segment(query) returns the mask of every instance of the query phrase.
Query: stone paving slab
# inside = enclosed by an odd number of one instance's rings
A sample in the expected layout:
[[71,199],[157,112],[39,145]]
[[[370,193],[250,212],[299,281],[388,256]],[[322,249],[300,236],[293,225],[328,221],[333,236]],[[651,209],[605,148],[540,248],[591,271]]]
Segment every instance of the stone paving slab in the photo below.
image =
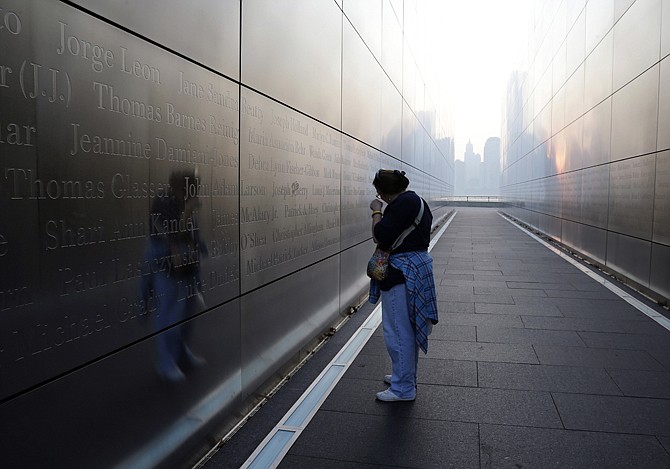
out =
[[660,399],[574,394],[553,393],[553,397],[565,429],[587,430],[619,433],[670,436],[670,400]]
[[473,342],[477,341],[477,330],[475,326],[469,325],[452,325],[449,327],[441,327],[438,323],[438,327],[434,327],[433,331],[431,335],[432,339],[437,340],[467,341]]
[[[467,468],[479,468],[478,425],[469,423],[438,421],[425,421],[397,413],[391,410],[383,416],[371,415],[362,415],[357,413],[320,411],[291,449],[291,456],[312,456],[316,453],[350,463],[360,463],[413,468],[440,467]],[[313,430],[320,427],[329,429],[329,437],[324,439],[321,431]]]
[[607,368],[650,370],[665,371],[663,365],[656,360],[646,351],[610,349],[598,349],[582,347],[571,347],[544,345],[534,345],[533,347],[541,364]]
[[593,468],[621,469],[642,468],[666,468],[670,466],[670,456],[656,438],[649,436],[602,433],[493,425],[480,425],[481,467],[507,469],[534,468],[574,469]]
[[582,346],[586,346],[584,341],[576,331],[560,331],[533,329],[476,326],[476,338],[477,342],[517,344],[532,344],[555,345],[573,346],[577,347]]
[[670,399],[670,372],[656,372],[636,370],[609,369],[608,373],[624,395],[635,397],[644,397],[666,399]]
[[507,282],[503,281],[497,281],[465,279],[443,278],[439,284],[440,286],[457,287],[473,287],[471,288],[480,287],[505,288],[508,288]]
[[518,300],[515,304],[509,305],[475,302],[475,309],[476,313],[491,314],[535,316],[557,316],[562,317],[563,313],[559,310],[557,306],[553,304],[544,304],[535,302],[535,304],[527,305],[518,304]]
[[447,313],[441,312],[439,316],[440,318],[440,327],[436,327],[435,330],[439,330],[443,326],[465,325],[474,326],[481,326],[501,328],[524,328],[524,322],[521,316],[501,315],[477,313],[479,314],[457,313]]
[[[618,382],[626,381],[627,375],[619,375],[620,380],[616,380],[607,370],[600,368],[595,368],[537,365],[478,362],[478,381],[480,387],[508,389],[519,389],[554,392],[562,392],[607,395],[622,395]],[[627,372],[631,370],[623,370]]]
[[667,331],[654,322],[637,320],[624,320],[616,321],[593,318],[551,317],[530,316],[522,315],[521,319],[524,327],[531,329],[558,330],[568,330],[590,332],[636,333],[643,333],[657,335],[664,335]]
[[447,301],[441,301],[438,297],[438,302],[437,302],[439,314],[448,313],[475,313],[475,305],[472,303],[463,302]]
[[526,344],[507,344],[443,341],[433,340],[429,342],[429,347],[427,357],[460,360],[501,362],[512,363],[531,363],[540,364],[532,345]]
[[[653,334],[616,333],[602,332],[579,332],[580,337],[589,347],[598,348],[605,348],[639,350],[666,348],[670,351],[670,331],[665,331],[665,333]],[[665,329],[659,328],[661,332]]]

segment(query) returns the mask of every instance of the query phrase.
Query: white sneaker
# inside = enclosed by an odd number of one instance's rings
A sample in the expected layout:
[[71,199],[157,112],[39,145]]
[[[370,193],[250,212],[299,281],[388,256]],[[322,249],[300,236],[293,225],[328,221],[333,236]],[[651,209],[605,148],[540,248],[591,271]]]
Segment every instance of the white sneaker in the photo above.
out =
[[392,375],[390,374],[388,374],[384,376],[384,380],[383,380],[385,384],[391,385],[391,381]]
[[387,390],[376,393],[376,398],[381,401],[387,402],[408,401],[414,401],[416,397],[407,398],[403,398],[398,396],[392,392],[389,387]]

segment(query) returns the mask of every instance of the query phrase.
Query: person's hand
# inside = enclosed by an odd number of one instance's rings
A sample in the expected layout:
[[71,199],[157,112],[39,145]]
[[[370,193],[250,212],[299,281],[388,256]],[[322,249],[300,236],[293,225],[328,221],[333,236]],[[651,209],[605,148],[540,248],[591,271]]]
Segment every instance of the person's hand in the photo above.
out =
[[381,211],[382,207],[382,203],[378,198],[377,200],[376,198],[371,201],[370,206],[371,210],[376,211]]

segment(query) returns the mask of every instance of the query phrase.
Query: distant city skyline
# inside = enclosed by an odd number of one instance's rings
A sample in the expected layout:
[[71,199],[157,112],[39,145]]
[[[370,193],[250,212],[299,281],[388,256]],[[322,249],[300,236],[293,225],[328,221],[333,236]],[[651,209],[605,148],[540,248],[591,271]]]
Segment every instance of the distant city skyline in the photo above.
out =
[[457,159],[454,163],[454,195],[459,196],[470,196],[475,195],[496,196],[500,194],[500,178],[501,172],[500,163],[501,159],[500,138],[496,137],[489,137],[484,144],[483,157],[474,151],[474,146],[469,140],[465,146],[465,151],[463,154],[463,159]]
[[462,160],[469,140],[477,151],[482,152],[486,139],[493,136],[501,137],[503,99],[506,93],[507,83],[512,72],[524,66],[529,16],[533,11],[532,0],[511,0],[504,2],[497,0],[470,0],[466,2],[440,1],[441,14],[436,16],[434,20],[441,33],[441,40],[448,44],[458,44],[458,47],[443,47],[446,55],[440,63],[442,67],[442,76],[447,76],[449,81],[444,86],[450,108],[456,160]]

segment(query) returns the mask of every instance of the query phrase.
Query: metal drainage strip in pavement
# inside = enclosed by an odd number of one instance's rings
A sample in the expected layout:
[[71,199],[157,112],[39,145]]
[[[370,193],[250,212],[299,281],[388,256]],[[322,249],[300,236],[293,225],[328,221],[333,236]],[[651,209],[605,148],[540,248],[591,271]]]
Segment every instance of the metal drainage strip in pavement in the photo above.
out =
[[632,296],[608,280],[580,263],[567,254],[562,252],[558,249],[516,223],[508,217],[499,212],[501,217],[540,243],[553,252],[569,262],[582,272],[620,297],[625,301],[656,322],[668,330],[670,330],[670,320],[661,314]]
[[[243,469],[264,469],[277,467],[292,445],[309,423],[354,360],[373,334],[381,322],[382,307],[380,303],[362,325],[321,373],[249,457],[241,467]],[[428,249],[429,253],[457,214],[456,210],[433,238]]]

